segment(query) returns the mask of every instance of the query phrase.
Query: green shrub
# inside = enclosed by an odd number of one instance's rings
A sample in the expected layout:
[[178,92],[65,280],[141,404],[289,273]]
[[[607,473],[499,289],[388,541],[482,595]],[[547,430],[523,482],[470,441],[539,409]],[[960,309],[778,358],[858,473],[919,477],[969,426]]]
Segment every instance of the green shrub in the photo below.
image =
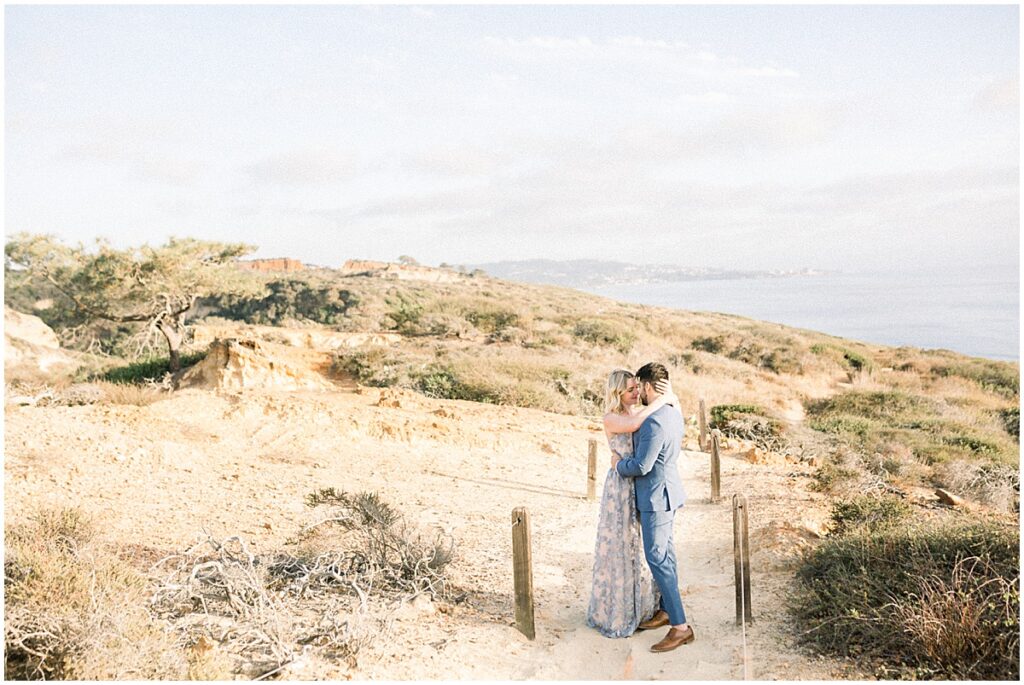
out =
[[999,415],[1003,422],[1005,429],[1010,435],[1019,440],[1019,415],[1020,411],[1019,406],[1000,410]]
[[844,534],[830,538],[806,555],[797,574],[799,586],[790,607],[800,624],[803,638],[827,653],[872,659],[883,677],[1019,680],[1019,538],[1017,526],[981,520],[951,523],[924,523],[913,526],[854,526]]
[[998,452],[998,447],[993,443],[974,436],[966,435],[955,435],[953,436],[942,436],[942,442],[945,444],[966,449],[973,453],[980,454],[994,454]]
[[810,489],[820,492],[828,493],[840,488],[844,484],[859,478],[858,472],[837,463],[831,458],[822,463],[814,473]]
[[336,356],[332,366],[332,372],[342,371],[350,375],[358,382],[373,387],[390,387],[403,384],[407,379],[408,360],[384,346],[376,346]]
[[392,321],[390,328],[406,335],[421,335],[430,332],[421,326],[421,322],[424,312],[424,305],[412,297],[403,293],[399,293],[392,299],[385,298],[385,302],[390,306],[387,315]]
[[862,528],[868,531],[877,531],[904,522],[911,513],[911,507],[903,500],[894,496],[863,495],[858,497],[837,502],[833,506],[831,514],[833,535],[844,535],[858,528]]
[[944,366],[933,367],[933,373],[942,377],[957,376],[973,381],[983,388],[995,391],[1009,397],[1019,397],[1019,388],[1020,374],[1019,365],[991,360],[973,359],[965,362]]
[[[152,381],[160,381],[169,371],[169,357],[151,357],[124,366],[111,369],[101,374],[100,378],[111,383],[130,384],[141,384]],[[206,356],[206,351],[181,354],[181,368],[185,369],[199,362]]]
[[585,319],[574,322],[573,333],[575,337],[600,346],[610,346],[623,353],[627,353],[632,347],[636,341],[636,335],[624,325],[602,320],[592,319]]
[[924,399],[897,391],[865,392],[856,391],[844,393],[831,397],[806,403],[808,416],[824,417],[829,415],[846,414],[873,420],[892,426],[923,416],[925,411],[931,408],[931,403]]
[[497,398],[489,389],[469,383],[462,379],[452,367],[440,364],[432,364],[420,373],[416,374],[413,380],[413,388],[427,396],[442,399],[465,400],[479,402],[495,402]]
[[725,344],[725,340],[724,336],[704,337],[695,338],[691,343],[691,348],[715,354],[719,354],[724,350]]
[[497,333],[507,328],[519,326],[520,316],[514,311],[494,308],[492,309],[479,309],[470,311],[465,314],[465,319],[482,332],[489,333]]
[[796,351],[788,347],[774,348],[761,357],[761,365],[765,368],[777,374],[787,373],[788,374],[799,374],[803,373],[803,366]]
[[743,362],[759,368],[763,368],[776,373],[802,373],[803,369],[798,353],[787,345],[770,349],[756,340],[743,340],[727,354],[729,358]]
[[858,372],[863,371],[870,371],[872,364],[867,358],[855,352],[843,349],[843,358],[852,371]]
[[822,432],[842,435],[847,434],[854,435],[862,439],[867,438],[878,426],[873,422],[859,417],[843,414],[812,418],[808,423],[811,428]]
[[713,405],[709,411],[711,428],[723,429],[729,421],[741,415],[746,414],[763,415],[763,410],[755,405],[737,404],[727,404],[723,405]]
[[327,325],[337,325],[343,323],[351,309],[360,306],[360,297],[349,289],[330,284],[316,284],[304,279],[289,277],[266,282],[266,294],[258,297],[228,294],[214,296],[202,299],[198,304],[208,315],[254,324],[269,325],[282,325],[292,320],[305,320]]

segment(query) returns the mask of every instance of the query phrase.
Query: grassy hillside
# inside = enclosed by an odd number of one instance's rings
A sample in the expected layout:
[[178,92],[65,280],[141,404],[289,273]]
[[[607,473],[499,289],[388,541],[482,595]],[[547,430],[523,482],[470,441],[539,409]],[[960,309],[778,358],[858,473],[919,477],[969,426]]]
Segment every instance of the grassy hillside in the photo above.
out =
[[[874,345],[725,314],[681,311],[629,304],[558,287],[521,284],[475,275],[450,284],[391,280],[313,269],[286,276],[263,275],[265,291],[259,296],[217,296],[198,303],[194,323],[239,322],[360,332],[392,331],[402,336],[397,344],[363,347],[336,353],[333,369],[369,386],[406,388],[428,396],[528,407],[597,419],[602,411],[605,378],[613,368],[635,369],[652,359],[665,363],[688,415],[705,399],[712,422],[726,434],[818,464],[813,485],[835,501],[830,532],[807,556],[797,576],[792,608],[802,635],[819,650],[869,660],[881,677],[1017,679],[1019,638],[1019,364],[966,357],[948,351]],[[109,402],[147,404],[158,390],[123,385],[164,374],[166,359],[128,356],[127,350],[139,350],[140,332],[126,327],[93,329],[99,343],[80,328],[62,328],[61,307],[39,312],[72,345],[120,354],[96,363],[107,383],[90,386]],[[938,486],[969,499],[969,507],[938,507],[929,493]],[[9,304],[26,306],[32,299],[16,289],[7,291]],[[200,360],[205,350],[193,344],[186,361]]]
[[635,368],[652,359],[668,364],[678,393],[690,402],[704,395],[710,404],[755,403],[773,414],[795,398],[806,404],[813,428],[866,451],[881,451],[891,441],[907,443],[927,464],[978,456],[998,462],[1017,463],[1015,411],[1019,405],[1019,364],[965,357],[948,351],[885,347],[726,314],[691,312],[622,303],[564,288],[523,284],[482,277],[444,284],[344,276],[329,270],[312,270],[300,277],[269,278],[266,297],[242,299],[220,298],[202,303],[202,316],[276,325],[319,325],[343,331],[395,331],[406,336],[399,346],[363,350],[339,357],[337,363],[367,385],[408,387],[428,394],[544,408],[563,413],[598,415],[606,373],[616,367]]

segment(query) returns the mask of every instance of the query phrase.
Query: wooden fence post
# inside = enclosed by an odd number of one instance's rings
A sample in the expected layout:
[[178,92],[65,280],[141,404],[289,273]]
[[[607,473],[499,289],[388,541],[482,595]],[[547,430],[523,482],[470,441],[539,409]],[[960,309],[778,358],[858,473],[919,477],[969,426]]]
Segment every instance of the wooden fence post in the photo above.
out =
[[750,568],[748,530],[748,505],[746,495],[733,495],[734,562],[735,572],[736,622],[739,626],[745,622],[752,622]]
[[712,503],[718,503],[720,500],[720,451],[718,432],[714,431],[711,437],[711,457],[710,461],[711,471],[711,494],[710,499]]
[[707,435],[708,429],[706,415],[705,401],[702,397],[699,402],[699,416],[698,420],[699,424],[699,446],[701,451],[707,450]]
[[587,499],[592,500],[596,498],[596,479],[597,457],[597,441],[594,439],[590,439],[588,445],[588,465],[587,488]]
[[515,599],[515,619],[517,629],[532,641],[535,637],[534,606],[531,544],[529,515],[526,507],[515,507],[512,512],[512,531]]

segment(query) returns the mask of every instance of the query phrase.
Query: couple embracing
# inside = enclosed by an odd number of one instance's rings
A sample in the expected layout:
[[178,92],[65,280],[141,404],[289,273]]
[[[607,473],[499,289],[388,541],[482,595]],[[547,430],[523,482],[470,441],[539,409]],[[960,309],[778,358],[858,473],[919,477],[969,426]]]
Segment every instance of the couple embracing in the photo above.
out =
[[608,637],[628,637],[636,631],[671,626],[665,637],[650,648],[653,652],[667,652],[695,640],[692,628],[687,625],[679,590],[673,536],[674,513],[684,505],[686,497],[678,471],[678,459],[682,444],[684,425],[678,399],[672,391],[665,366],[649,362],[635,373],[620,369],[610,373],[606,391],[604,425],[612,456],[602,496],[595,553],[592,590],[586,623]]

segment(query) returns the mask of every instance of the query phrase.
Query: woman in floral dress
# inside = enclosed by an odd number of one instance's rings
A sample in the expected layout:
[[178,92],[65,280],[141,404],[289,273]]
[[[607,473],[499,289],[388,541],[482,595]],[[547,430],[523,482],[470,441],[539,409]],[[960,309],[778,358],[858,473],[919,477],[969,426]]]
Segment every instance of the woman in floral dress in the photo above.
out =
[[[636,630],[639,623],[651,617],[659,605],[659,592],[644,557],[639,517],[636,507],[633,479],[621,476],[615,469],[609,469],[602,494],[594,561],[592,590],[587,615],[587,624],[608,638],[628,637]],[[610,449],[623,459],[633,455],[632,435],[649,415],[667,403],[678,405],[678,400],[670,388],[665,388],[665,394],[649,406],[641,408],[637,406],[638,394],[637,384],[632,372],[620,369],[610,373],[606,389],[604,426]]]

